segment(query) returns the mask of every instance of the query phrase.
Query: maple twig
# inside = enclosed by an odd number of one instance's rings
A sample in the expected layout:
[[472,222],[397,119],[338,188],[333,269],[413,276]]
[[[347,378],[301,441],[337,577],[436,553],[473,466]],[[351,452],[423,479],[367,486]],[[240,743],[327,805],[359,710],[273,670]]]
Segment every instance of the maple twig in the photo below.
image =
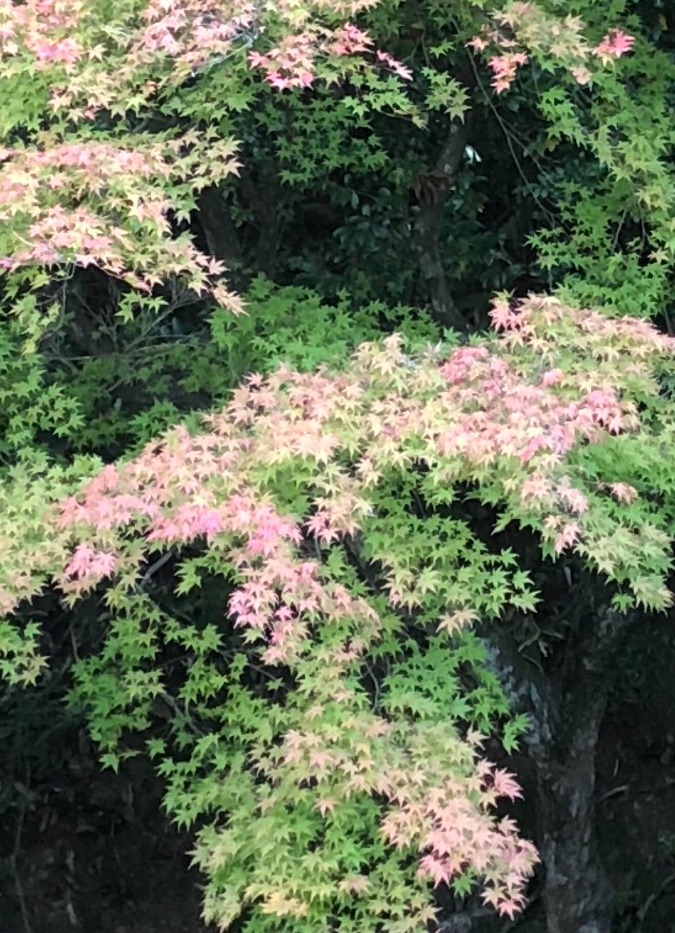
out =
[[163,554],[152,564],[151,564],[142,577],[138,585],[138,590],[143,590],[152,576],[162,568],[174,555],[172,549]]
[[645,902],[637,912],[638,920],[638,933],[643,929],[645,919],[648,913],[665,892],[668,887],[675,881],[675,874],[671,874],[664,881],[656,892],[649,896]]
[[[493,101],[491,95],[485,87],[475,63],[473,55],[469,54],[468,58],[476,81],[476,85],[480,90],[485,101],[495,117],[503,133],[515,167],[530,196],[543,213],[550,225],[555,225],[556,219],[552,212],[546,207],[538,195],[536,190],[525,173],[514,147],[513,142],[514,138],[525,150],[530,143],[518,139],[518,134],[503,119]],[[537,168],[542,178],[548,181],[552,176],[543,167],[541,163],[531,151],[526,154]]]
[[168,693],[164,691],[157,697],[162,700],[172,711],[178,720],[183,720],[184,724],[196,735],[201,738],[205,737],[208,733],[197,725],[194,720],[184,708]]
[[374,711],[378,711],[380,708],[380,695],[381,691],[380,684],[371,666],[366,662],[364,665],[367,672],[373,684],[373,696],[372,707]]

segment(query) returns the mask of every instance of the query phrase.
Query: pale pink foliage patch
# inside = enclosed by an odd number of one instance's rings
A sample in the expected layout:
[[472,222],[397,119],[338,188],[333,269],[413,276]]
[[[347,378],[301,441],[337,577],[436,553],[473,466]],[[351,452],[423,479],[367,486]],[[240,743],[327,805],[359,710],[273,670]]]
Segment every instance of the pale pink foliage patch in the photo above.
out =
[[629,504],[639,497],[636,489],[629,484],[619,482],[608,484],[607,487],[619,503]]
[[598,57],[605,63],[609,61],[613,58],[619,58],[631,51],[636,39],[621,30],[614,29],[604,37],[603,41],[598,46],[593,49],[594,54]]
[[[51,98],[54,111],[66,113],[71,120],[91,119],[102,109],[120,110],[138,90],[148,98],[247,47],[251,37],[279,37],[268,51],[252,51],[248,57],[253,67],[264,69],[268,83],[278,89],[309,86],[315,78],[316,61],[326,56],[355,56],[370,48],[372,44],[355,26],[325,26],[324,15],[349,18],[374,5],[377,0],[303,0],[276,0],[263,5],[247,0],[149,0],[125,21],[123,29],[112,30],[95,6],[76,0],[28,0],[20,5],[4,0],[0,6],[0,61],[24,57],[33,58],[39,68],[58,66],[68,79],[55,81]],[[388,57],[380,61],[403,77],[404,67]]]
[[317,54],[318,37],[309,34],[303,34],[299,36],[285,37],[280,44],[265,54],[250,52],[248,57],[251,65],[264,71],[266,81],[277,90],[285,90],[291,88],[311,87],[315,79],[314,60]]
[[[410,72],[384,52],[372,59],[372,41],[348,20],[377,0],[273,0],[262,5],[250,0],[147,0],[128,11],[124,23],[111,27],[108,8],[79,0],[0,0],[0,75],[49,71],[50,104],[56,124],[90,122],[103,110],[120,117],[130,109],[145,111],[166,91],[237,54],[243,58],[253,42],[248,62],[265,73],[265,80],[277,90],[310,87],[317,76],[317,62],[348,58],[350,67],[384,67],[405,78]],[[188,236],[172,237],[167,212],[186,213],[174,192],[188,183],[190,195],[236,171],[235,144],[211,130],[198,134],[189,131],[182,140],[137,140],[137,147],[82,139],[68,144],[58,134],[40,133],[36,146],[0,150],[0,222],[8,221],[17,246],[0,259],[0,271],[12,272],[26,266],[93,265],[147,293],[167,278],[180,277],[198,296],[209,292],[213,299],[237,314],[244,310],[241,301],[224,286],[222,264],[198,251]],[[340,70],[332,67],[329,77],[334,81]]]
[[[367,55],[373,51],[373,42],[366,34],[351,23],[347,23],[342,27],[330,30],[319,28],[289,37],[284,37],[280,44],[264,54],[254,51],[249,53],[249,62],[255,68],[260,68],[265,74],[265,81],[278,90],[309,87],[313,84],[316,76],[315,62],[323,58],[350,58]],[[374,58],[376,64],[386,68],[404,80],[410,80],[413,74],[400,62],[384,51],[376,50]]]
[[76,546],[70,561],[65,570],[63,587],[66,592],[76,591],[81,592],[92,587],[113,573],[117,565],[117,559],[115,555],[101,551],[97,551],[85,544]]
[[491,85],[498,94],[511,88],[520,68],[535,55],[544,56],[568,70],[578,84],[585,85],[592,81],[593,73],[588,66],[593,57],[598,58],[604,65],[628,53],[633,47],[635,38],[618,29],[611,30],[597,46],[592,47],[583,35],[584,22],[576,15],[558,16],[549,13],[537,4],[530,2],[510,2],[502,10],[492,14],[492,24],[483,28],[480,34],[472,38],[467,45],[476,51],[489,54],[488,65],[492,73]]
[[527,63],[528,59],[528,55],[524,52],[520,52],[504,53],[498,56],[494,56],[487,62],[493,74],[491,83],[496,92],[500,93],[508,89],[515,79],[519,67]]
[[208,183],[239,171],[235,145],[229,140],[215,139],[212,134],[191,132],[179,139],[129,139],[123,145],[111,142],[62,143],[58,138],[45,138],[41,146],[0,151],[0,220],[10,224],[16,245],[12,254],[0,258],[1,267],[10,272],[28,265],[93,265],[147,293],[167,277],[183,276],[187,284],[200,295],[207,291],[236,313],[241,310],[241,302],[221,282],[225,270],[221,263],[199,251],[188,237],[174,238],[168,216],[172,203],[169,194],[172,184],[188,182],[196,192]]

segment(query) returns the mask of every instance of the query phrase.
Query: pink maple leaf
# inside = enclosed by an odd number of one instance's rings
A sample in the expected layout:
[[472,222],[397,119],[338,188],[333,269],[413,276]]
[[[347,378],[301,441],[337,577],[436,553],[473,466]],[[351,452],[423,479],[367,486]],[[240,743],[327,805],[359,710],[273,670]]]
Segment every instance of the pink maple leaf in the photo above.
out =
[[278,90],[284,90],[291,87],[291,83],[290,79],[284,77],[277,72],[272,72],[265,77],[265,81]]
[[354,893],[358,894],[368,889],[369,883],[367,876],[357,875],[343,879],[339,885],[339,889],[347,893]]
[[308,760],[309,765],[312,769],[314,774],[320,774],[326,771],[330,765],[334,763],[334,758],[326,749],[318,749],[309,753]]
[[554,546],[556,553],[560,554],[568,547],[575,543],[581,533],[581,529],[577,522],[573,522],[566,525],[556,539]]
[[540,435],[529,440],[528,442],[519,454],[519,458],[522,463],[526,463],[530,461],[540,449],[545,448],[548,446],[545,438]]
[[522,793],[512,774],[502,769],[495,769],[493,777],[493,788],[498,797],[506,797],[511,800],[518,798],[522,798]]
[[465,43],[470,47],[479,52],[483,51],[487,48],[489,43],[485,37],[477,36]]
[[58,62],[73,63],[81,58],[81,50],[77,42],[73,39],[65,39],[55,42],[42,41],[35,43],[33,50],[39,62]]
[[497,905],[497,910],[499,914],[508,916],[512,921],[516,914],[522,909],[523,903],[522,899],[516,898],[509,898],[505,900],[499,901]]
[[571,73],[579,85],[587,85],[592,79],[592,74],[590,70],[584,66],[576,66],[571,69]]
[[517,309],[513,309],[508,301],[504,300],[494,301],[492,309],[489,313],[493,326],[496,331],[510,330],[519,327],[522,322],[520,313]]
[[613,57],[619,58],[631,50],[636,39],[620,30],[616,29],[607,34],[599,45],[593,50],[595,55],[605,62],[610,60]]
[[217,510],[205,510],[194,517],[194,529],[197,533],[201,533],[210,538],[214,535],[222,531],[224,526],[223,517]]
[[411,70],[395,59],[387,53],[380,51],[376,52],[376,59],[391,70],[395,74],[405,80],[411,80],[413,75]]
[[85,544],[80,544],[75,550],[66,570],[66,576],[71,578],[96,577],[108,576],[112,573],[116,565],[116,558],[113,554],[97,551]]
[[617,483],[609,484],[608,488],[614,497],[620,502],[626,503],[628,504],[634,501],[638,496],[637,490],[632,486],[625,483],[619,482]]
[[580,491],[570,485],[568,481],[564,481],[557,486],[556,491],[559,500],[563,503],[568,506],[571,511],[578,515],[580,515],[588,511],[589,505],[587,497]]
[[322,798],[317,801],[316,807],[323,817],[329,812],[332,812],[336,807],[335,801],[329,798]]
[[314,81],[314,76],[311,71],[305,70],[297,74],[292,80],[293,86],[300,87],[311,87]]
[[248,54],[248,59],[252,67],[265,67],[269,63],[269,59],[257,52],[253,51]]
[[564,373],[559,369],[553,369],[545,372],[541,378],[541,385],[544,387],[548,387],[559,384],[564,377]]
[[450,877],[450,871],[446,860],[438,857],[432,853],[423,857],[420,861],[418,873],[421,877],[429,877],[433,879],[435,886],[448,881]]

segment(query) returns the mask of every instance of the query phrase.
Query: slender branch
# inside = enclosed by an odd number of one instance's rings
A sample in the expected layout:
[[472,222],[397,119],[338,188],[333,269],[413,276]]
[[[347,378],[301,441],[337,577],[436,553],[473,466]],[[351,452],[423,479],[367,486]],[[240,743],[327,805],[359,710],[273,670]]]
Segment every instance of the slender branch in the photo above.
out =
[[[547,208],[538,196],[530,180],[526,175],[513,145],[513,139],[519,142],[522,148],[526,148],[526,142],[518,139],[518,135],[502,118],[482,80],[473,57],[470,53],[468,58],[478,87],[485,101],[495,117],[503,133],[516,170],[533,200],[553,226],[557,221],[552,212]],[[533,154],[529,152],[529,157],[536,166],[540,175],[547,180],[551,179],[551,174],[546,172],[540,162]]]

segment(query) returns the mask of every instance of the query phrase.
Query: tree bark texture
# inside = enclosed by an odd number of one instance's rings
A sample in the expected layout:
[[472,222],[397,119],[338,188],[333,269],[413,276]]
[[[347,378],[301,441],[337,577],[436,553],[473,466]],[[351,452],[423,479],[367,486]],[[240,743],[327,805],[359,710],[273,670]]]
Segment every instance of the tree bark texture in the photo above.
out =
[[491,662],[515,708],[528,713],[533,726],[523,740],[535,769],[537,788],[538,847],[545,875],[542,894],[548,933],[610,933],[613,907],[613,894],[598,851],[595,818],[595,755],[599,731],[610,687],[614,650],[632,617],[601,609],[585,622],[586,634],[575,638],[567,662],[548,672],[528,662],[521,654],[515,641],[505,628],[490,631],[483,640]]
[[609,933],[611,925],[613,894],[598,852],[595,823],[595,753],[600,725],[605,705],[605,692],[598,686],[595,697],[570,695],[569,705],[587,700],[562,736],[556,736],[548,746],[540,748],[534,758],[536,771],[538,798],[539,850],[545,870],[543,897],[546,913],[548,933]]
[[198,198],[199,217],[207,243],[210,254],[230,267],[238,265],[242,262],[242,253],[238,233],[230,215],[230,209],[220,189],[216,186],[212,186],[201,191]]
[[412,243],[419,265],[421,277],[435,318],[442,326],[462,330],[466,328],[466,322],[454,302],[447,281],[440,242],[444,210],[455,174],[459,168],[468,138],[467,124],[459,120],[453,120],[435,168],[428,177],[434,181],[433,196],[420,201],[415,209],[416,213],[412,223]]

